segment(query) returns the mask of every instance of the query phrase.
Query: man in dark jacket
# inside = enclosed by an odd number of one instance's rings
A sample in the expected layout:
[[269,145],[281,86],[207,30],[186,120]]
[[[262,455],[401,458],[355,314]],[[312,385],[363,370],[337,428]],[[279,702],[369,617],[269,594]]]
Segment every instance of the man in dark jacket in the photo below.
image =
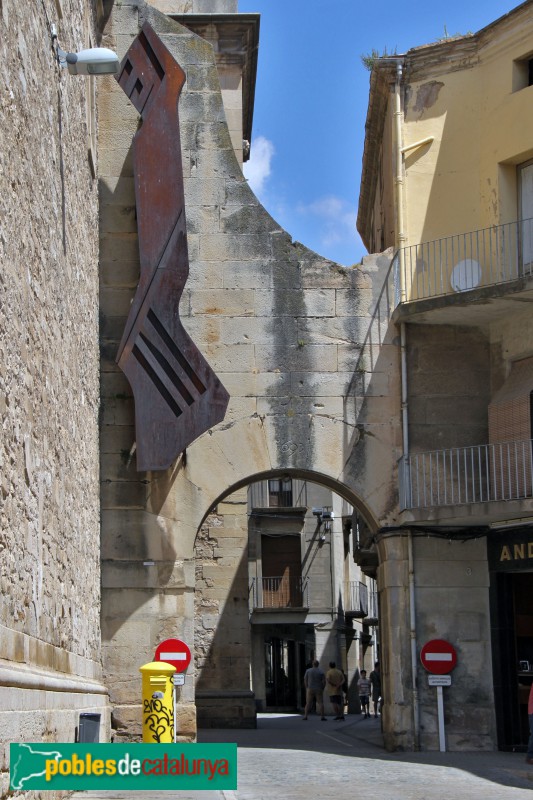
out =
[[321,721],[326,721],[324,714],[323,693],[326,681],[324,671],[319,667],[319,662],[315,660],[312,667],[306,670],[304,677],[304,685],[306,689],[306,704],[304,712],[303,720],[307,720],[309,711],[316,699],[317,710],[321,715]]
[[374,712],[374,717],[378,718],[378,709],[381,704],[381,678],[379,661],[375,661],[374,669],[369,676],[372,688],[372,697]]

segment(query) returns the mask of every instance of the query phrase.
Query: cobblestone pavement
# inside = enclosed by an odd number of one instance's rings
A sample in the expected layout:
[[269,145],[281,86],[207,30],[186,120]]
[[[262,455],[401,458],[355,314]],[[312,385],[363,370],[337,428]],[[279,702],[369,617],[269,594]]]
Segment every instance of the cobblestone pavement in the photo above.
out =
[[314,796],[322,800],[353,800],[357,796],[369,800],[527,800],[533,800],[533,768],[526,765],[524,754],[496,752],[424,753],[387,753],[383,748],[379,719],[348,716],[344,722],[328,719],[327,724],[315,716],[303,723],[301,716],[266,714],[259,716],[257,730],[201,730],[198,737],[199,742],[238,742],[238,787],[237,791],[167,792],[152,795],[148,792],[103,792],[99,793],[79,792],[80,800],[111,800],[138,796],[145,800],[270,800],[308,800]]

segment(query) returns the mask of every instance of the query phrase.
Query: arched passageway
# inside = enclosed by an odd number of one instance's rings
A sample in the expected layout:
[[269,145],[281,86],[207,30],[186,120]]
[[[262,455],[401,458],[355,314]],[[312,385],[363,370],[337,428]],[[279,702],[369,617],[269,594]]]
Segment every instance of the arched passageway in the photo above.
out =
[[[351,711],[359,710],[357,683],[361,668],[372,669],[379,652],[377,595],[375,579],[377,563],[363,572],[354,559],[360,541],[370,530],[363,513],[313,475],[314,480],[298,478],[295,471],[264,475],[219,500],[201,525],[195,545],[195,633],[196,681],[195,700],[199,727],[255,727],[257,711],[301,711],[306,703],[302,676],[314,658],[320,661],[325,671],[333,660],[346,674],[345,701]],[[326,700],[326,713],[331,713],[331,704]]]

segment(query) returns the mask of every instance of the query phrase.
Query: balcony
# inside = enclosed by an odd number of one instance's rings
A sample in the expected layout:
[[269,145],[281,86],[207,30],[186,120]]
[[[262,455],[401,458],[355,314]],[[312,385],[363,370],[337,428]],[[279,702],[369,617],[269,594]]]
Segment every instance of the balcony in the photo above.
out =
[[300,609],[309,607],[309,578],[293,578],[280,576],[278,577],[252,578],[250,588],[250,596],[253,609]]
[[355,546],[353,555],[354,561],[361,569],[364,574],[371,578],[375,578],[379,561],[377,552],[375,547],[371,541],[362,546],[358,545]]
[[513,441],[413,454],[400,461],[400,501],[402,510],[411,509],[423,509],[464,504],[477,504],[501,501],[515,501],[533,497],[533,440]]
[[533,220],[523,220],[403,248],[396,252],[388,279],[395,305],[434,298],[460,295],[464,292],[484,289],[533,277]]
[[367,617],[365,620],[366,624],[374,627],[378,626],[379,617],[378,616],[378,596],[377,591],[369,591],[368,596],[368,612]]
[[368,589],[366,585],[358,581],[350,581],[345,583],[344,592],[344,613],[346,617],[365,618],[368,614]]

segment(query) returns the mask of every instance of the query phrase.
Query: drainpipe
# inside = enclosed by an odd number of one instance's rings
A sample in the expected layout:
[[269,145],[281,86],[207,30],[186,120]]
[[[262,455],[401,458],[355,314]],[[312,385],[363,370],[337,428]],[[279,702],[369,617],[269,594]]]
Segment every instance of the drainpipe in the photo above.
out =
[[[396,190],[396,246],[399,258],[400,298],[402,303],[406,301],[406,287],[404,263],[405,256],[404,249],[406,242],[406,236],[404,228],[404,153],[408,148],[402,148],[402,123],[401,92],[403,69],[403,64],[402,60],[396,60],[396,79],[394,93],[394,122],[395,132],[396,178],[395,184]],[[401,344],[401,402],[403,457],[402,462],[405,467],[409,453],[408,420],[407,368],[406,363],[407,343],[406,326],[402,322],[400,326]]]
[[408,384],[407,377],[407,338],[406,325],[402,322],[400,326],[401,384],[401,407],[402,429],[402,459],[404,467],[406,467],[409,454],[409,438],[408,415],[408,395],[407,388]]
[[[408,530],[408,569],[409,591],[409,608],[412,682],[414,750],[419,751],[419,705],[417,675],[417,644],[416,621],[413,540],[412,532]],[[409,475],[407,467],[409,452],[408,406],[407,391],[407,374],[406,357],[407,353],[406,332],[406,325],[402,322],[401,327],[401,389],[402,395],[401,402],[403,447],[402,462],[403,476],[402,487],[405,492],[411,491],[408,485]]]
[[416,611],[415,602],[414,566],[413,549],[413,539],[412,532],[408,531],[408,555],[409,589],[410,625],[411,660],[412,678],[413,718],[414,748],[415,752],[420,750],[420,745],[419,738],[420,734],[419,727],[419,701],[418,692],[417,669],[418,664],[417,659]]
[[403,69],[403,64],[402,60],[396,60],[396,78],[394,94],[394,117],[396,160],[396,178],[395,182],[396,192],[396,245],[399,255],[400,300],[403,304],[406,300],[406,292],[404,262],[404,249],[406,241],[406,235],[404,229],[404,208],[403,204],[404,194],[404,180],[402,138],[402,123],[401,92]]
[[[396,166],[395,195],[396,217],[396,247],[399,259],[400,301],[405,302],[407,298],[405,274],[405,256],[404,249],[407,237],[404,228],[404,152],[426,143],[426,139],[406,147],[402,147],[402,121],[401,92],[403,72],[403,59],[389,59],[396,64],[396,78],[394,92],[394,139]],[[408,411],[407,372],[407,336],[405,323],[400,323],[401,347],[401,406],[403,451],[402,468],[406,468],[409,452]]]
[[[404,261],[405,256],[406,234],[404,228],[404,153],[411,148],[402,148],[402,124],[401,91],[403,72],[403,61],[396,59],[396,73],[394,111],[396,163],[396,246],[399,254],[400,296],[401,303],[407,300]],[[408,531],[409,608],[411,657],[414,750],[419,751],[419,704],[417,674],[417,642],[413,542],[412,532]],[[404,470],[404,479],[403,484],[406,488],[408,458],[409,454],[407,357],[407,336],[405,323],[400,324],[401,351],[401,406],[402,428],[402,466]],[[425,144],[425,140],[415,145]]]
[[[402,148],[401,100],[402,64],[398,61],[397,65],[395,91],[395,117],[397,176],[396,182],[397,192],[396,198],[397,212],[397,244],[399,251],[400,282],[401,302],[407,301],[404,262],[404,250],[406,239],[403,208],[404,194],[404,154],[407,148]],[[419,705],[417,671],[417,641],[413,541],[412,532],[408,531],[409,610],[410,628],[413,720],[414,746],[415,751],[419,751]],[[400,324],[401,352],[401,403],[403,452],[402,463],[404,474],[403,487],[410,490],[406,483],[409,479],[407,469],[409,453],[408,404],[407,356],[407,335],[405,322]]]

